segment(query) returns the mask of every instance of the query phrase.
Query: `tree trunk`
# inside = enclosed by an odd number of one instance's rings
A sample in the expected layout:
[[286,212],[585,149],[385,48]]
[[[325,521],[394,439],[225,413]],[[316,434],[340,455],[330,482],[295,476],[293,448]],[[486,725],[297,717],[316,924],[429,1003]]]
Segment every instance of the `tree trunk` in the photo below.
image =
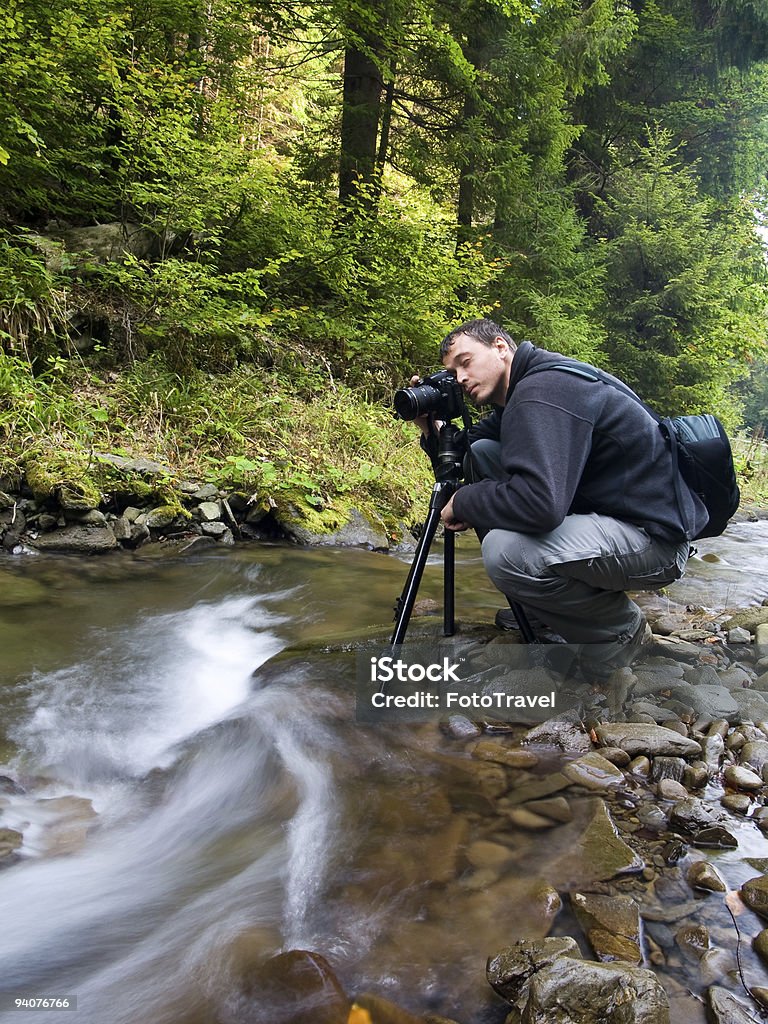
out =
[[[344,67],[343,102],[339,167],[339,201],[342,206],[348,205],[358,192],[360,186],[373,182],[376,168],[378,132],[381,108],[382,78],[378,68],[369,53],[349,46],[345,52]],[[371,207],[373,193],[362,197],[363,204]]]

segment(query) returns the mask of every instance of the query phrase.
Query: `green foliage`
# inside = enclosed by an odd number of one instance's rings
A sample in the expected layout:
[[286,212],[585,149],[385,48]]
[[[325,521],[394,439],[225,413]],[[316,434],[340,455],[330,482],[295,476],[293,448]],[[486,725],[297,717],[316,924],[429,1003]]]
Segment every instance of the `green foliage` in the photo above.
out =
[[715,408],[732,424],[738,415],[728,388],[745,372],[744,360],[762,345],[767,294],[763,256],[749,207],[736,203],[725,205],[699,195],[694,171],[680,164],[668,132],[652,132],[648,146],[637,152],[632,169],[618,174],[609,200],[598,205],[602,228],[599,257],[605,272],[605,349],[613,369],[624,376],[660,413],[696,412]]

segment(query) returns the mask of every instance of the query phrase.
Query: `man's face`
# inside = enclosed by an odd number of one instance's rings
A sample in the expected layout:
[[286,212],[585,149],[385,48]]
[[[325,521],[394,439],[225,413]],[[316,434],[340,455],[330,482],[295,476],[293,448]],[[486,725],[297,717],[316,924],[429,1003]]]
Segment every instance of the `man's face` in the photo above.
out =
[[452,370],[465,393],[476,406],[490,403],[503,404],[506,396],[510,375],[513,352],[502,337],[496,338],[493,344],[489,346],[465,334],[460,334],[455,339],[442,361],[446,369]]

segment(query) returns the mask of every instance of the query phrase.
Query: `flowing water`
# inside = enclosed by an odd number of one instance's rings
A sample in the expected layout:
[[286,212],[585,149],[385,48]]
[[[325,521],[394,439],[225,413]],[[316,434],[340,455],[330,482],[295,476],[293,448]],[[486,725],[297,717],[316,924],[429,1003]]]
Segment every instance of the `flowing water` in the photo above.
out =
[[[541,880],[559,883],[545,868],[568,851],[555,833],[510,838],[516,868],[503,896],[455,884],[452,851],[483,834],[483,806],[478,806],[436,727],[364,728],[355,724],[353,701],[338,658],[324,653],[322,638],[342,632],[353,637],[386,625],[407,568],[406,559],[360,551],[262,545],[169,558],[150,553],[87,561],[22,556],[0,567],[0,709],[0,772],[20,781],[23,792],[0,784],[0,826],[24,832],[20,858],[0,873],[0,1003],[17,994],[77,996],[77,1010],[60,1020],[89,1024],[279,1021],[243,995],[264,957],[282,949],[314,949],[326,956],[349,992],[377,991],[421,1013],[431,1008],[465,1022],[502,1021],[506,1011],[483,983],[485,957],[522,934],[546,933],[551,915]],[[703,545],[687,579],[653,600],[713,608],[757,603],[768,594],[768,526],[747,524]],[[490,619],[499,603],[474,545],[462,537],[458,558],[457,609],[462,618]],[[440,598],[441,576],[437,558],[431,558],[419,596]],[[752,837],[749,856],[768,856],[768,842]],[[26,1020],[51,1021],[51,1012],[26,1014]],[[0,1011],[1,1022],[19,1019]]]

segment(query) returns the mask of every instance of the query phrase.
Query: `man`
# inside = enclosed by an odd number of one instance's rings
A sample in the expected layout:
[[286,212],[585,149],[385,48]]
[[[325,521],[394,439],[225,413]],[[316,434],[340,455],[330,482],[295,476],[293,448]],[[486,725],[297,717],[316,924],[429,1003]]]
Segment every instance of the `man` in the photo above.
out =
[[[474,480],[456,491],[441,513],[445,528],[457,532],[473,526],[482,538],[483,559],[490,578],[502,593],[531,612],[570,644],[578,645],[584,661],[598,675],[633,662],[648,628],[641,610],[624,591],[660,588],[681,577],[690,551],[676,500],[671,455],[656,422],[633,397],[602,381],[560,369],[537,370],[563,362],[564,357],[523,342],[518,346],[502,328],[488,320],[474,320],[451,331],[441,345],[441,357],[474,405],[493,405],[493,413],[469,429]],[[708,521],[704,505],[683,485],[683,511],[694,534]],[[422,417],[423,446],[430,451],[430,425]]]

